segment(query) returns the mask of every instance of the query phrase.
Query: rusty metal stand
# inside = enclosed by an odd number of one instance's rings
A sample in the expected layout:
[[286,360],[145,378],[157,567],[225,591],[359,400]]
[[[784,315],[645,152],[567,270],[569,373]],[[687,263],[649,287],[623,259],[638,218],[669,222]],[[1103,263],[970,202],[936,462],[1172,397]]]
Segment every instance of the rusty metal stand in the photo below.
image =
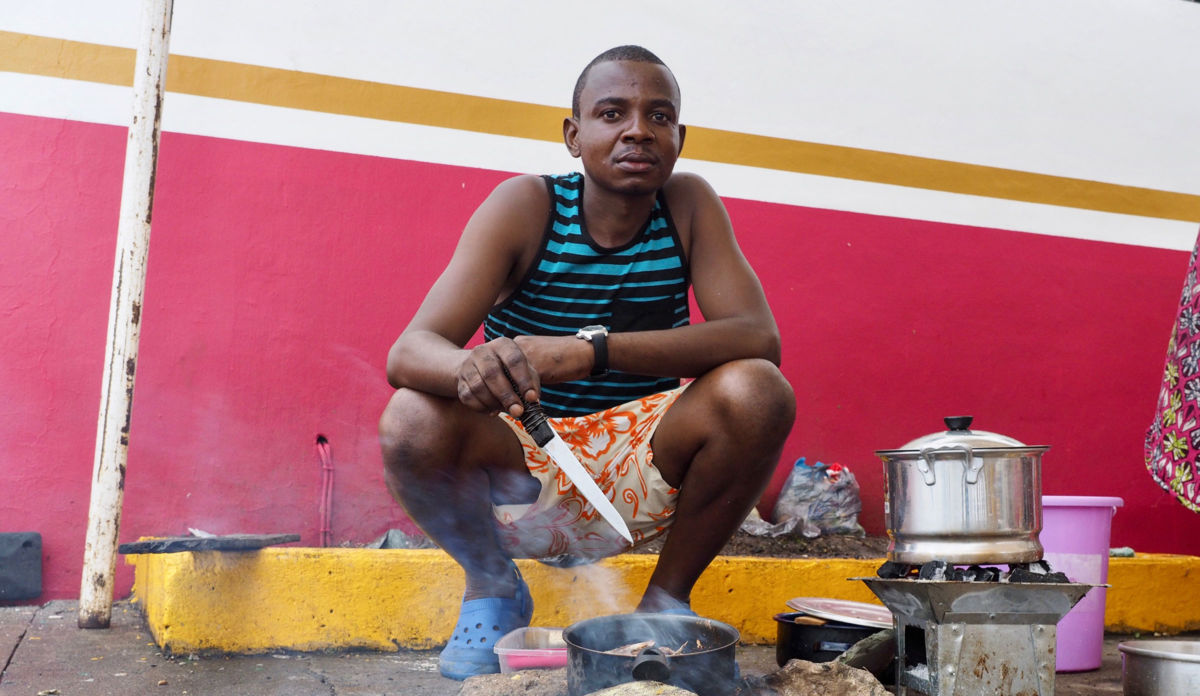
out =
[[[1053,651],[1056,637],[1056,625],[1034,624],[1029,625],[1013,624],[980,625],[961,623],[938,624],[934,623],[913,624],[897,617],[897,684],[899,696],[905,696],[910,688],[929,696],[944,696],[993,693],[1053,695],[1055,671]],[[913,635],[923,639],[927,662],[919,665],[908,664],[904,657],[909,647],[905,641]]]
[[[1022,583],[943,581],[900,579],[861,578],[893,613],[896,629],[897,651],[896,683],[898,696],[907,696],[910,689],[931,696],[973,696],[996,693],[1047,696],[1054,695],[1056,627],[1059,620],[1094,586],[1076,583]],[[924,647],[924,663],[913,657]]]

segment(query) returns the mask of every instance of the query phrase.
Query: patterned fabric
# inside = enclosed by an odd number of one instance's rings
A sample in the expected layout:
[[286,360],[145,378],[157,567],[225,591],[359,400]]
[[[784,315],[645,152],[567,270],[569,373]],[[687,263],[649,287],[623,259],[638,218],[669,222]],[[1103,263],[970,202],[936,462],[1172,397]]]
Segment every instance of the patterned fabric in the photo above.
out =
[[1147,431],[1145,446],[1146,465],[1152,477],[1190,510],[1200,512],[1200,486],[1196,476],[1198,454],[1200,454],[1200,339],[1200,289],[1197,285],[1199,241],[1192,253],[1175,326],[1169,344],[1162,386],[1159,397],[1155,420]]
[[[654,465],[650,442],[661,418],[687,385],[585,416],[550,419],[553,426],[624,518],[636,547],[662,534],[671,524],[679,491],[665,483]],[[514,419],[503,413],[499,414],[520,439],[530,473],[543,484],[539,498],[534,504],[493,506],[501,547],[514,558],[561,559],[554,565],[574,565],[560,558],[567,555],[576,562],[588,562],[627,551],[629,544],[583,498],[572,483]]]
[[[484,340],[521,335],[572,335],[586,325],[604,325],[614,332],[666,329],[689,324],[687,263],[661,191],[642,231],[626,245],[615,248],[599,247],[588,234],[581,207],[584,178],[576,173],[545,179],[551,198],[546,230],[539,255],[513,295],[490,311],[484,322]],[[542,388],[542,403],[550,416],[580,416],[678,386],[680,380],[615,372],[606,375]]]

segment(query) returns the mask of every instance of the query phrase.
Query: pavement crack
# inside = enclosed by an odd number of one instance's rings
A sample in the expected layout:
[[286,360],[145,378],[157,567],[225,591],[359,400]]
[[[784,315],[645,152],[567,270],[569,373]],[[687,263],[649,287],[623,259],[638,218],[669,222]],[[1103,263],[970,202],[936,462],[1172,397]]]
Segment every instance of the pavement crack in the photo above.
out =
[[328,688],[330,696],[337,696],[337,691],[336,687],[323,672],[306,665],[305,670],[315,677],[317,681]]
[[3,664],[0,668],[0,683],[4,681],[4,676],[8,669],[18,649],[24,640],[32,625],[36,612],[30,612],[28,618],[23,628],[14,641],[12,648],[4,658]]

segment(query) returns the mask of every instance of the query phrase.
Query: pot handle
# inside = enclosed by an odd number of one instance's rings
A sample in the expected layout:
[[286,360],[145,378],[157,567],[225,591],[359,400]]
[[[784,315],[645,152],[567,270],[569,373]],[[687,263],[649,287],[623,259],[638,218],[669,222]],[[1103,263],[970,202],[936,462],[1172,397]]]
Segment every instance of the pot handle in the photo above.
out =
[[940,454],[953,453],[961,454],[964,458],[965,482],[969,485],[977,483],[979,472],[983,465],[982,459],[976,464],[971,447],[967,445],[948,445],[943,447],[933,448],[927,448],[921,451],[917,466],[923,477],[926,485],[931,486],[936,482],[936,478],[933,467],[936,456]]
[[926,448],[920,452],[920,457],[916,460],[916,465],[923,478],[925,485],[932,486],[936,483],[936,475],[934,471],[935,454],[940,450],[933,448]]
[[666,683],[670,679],[671,671],[667,658],[656,646],[649,646],[640,651],[635,658],[631,671],[634,681],[654,681]]
[[972,485],[978,482],[978,475],[984,464],[982,457],[978,461],[974,458],[972,449],[966,445],[959,446],[965,456],[964,466],[965,474],[965,481],[968,485]]

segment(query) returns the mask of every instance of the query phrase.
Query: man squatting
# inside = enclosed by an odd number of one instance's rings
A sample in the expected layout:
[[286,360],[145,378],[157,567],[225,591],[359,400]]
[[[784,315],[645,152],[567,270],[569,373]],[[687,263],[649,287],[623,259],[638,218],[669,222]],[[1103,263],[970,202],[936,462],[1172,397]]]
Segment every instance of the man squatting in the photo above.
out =
[[[773,472],[794,419],[794,394],[780,371],[780,335],[760,283],[737,245],[727,212],[711,186],[699,176],[673,172],[686,132],[679,122],[680,92],[672,72],[652,52],[638,46],[620,46],[598,55],[579,76],[562,134],[569,153],[582,161],[582,175],[520,176],[503,181],[472,215],[447,266],[389,352],[386,372],[395,392],[381,418],[380,433],[388,488],[418,526],[465,570],[466,587],[457,627],[438,661],[441,674],[456,679],[500,671],[492,645],[507,632],[530,624],[533,602],[512,558],[535,558],[558,566],[586,562],[628,551],[630,545],[598,515],[522,429],[523,402],[541,401],[555,428],[621,513],[637,546],[670,530],[637,611],[689,613],[691,588],[758,500]],[[689,323],[688,284],[705,321]],[[464,348],[482,323],[486,343]]]

